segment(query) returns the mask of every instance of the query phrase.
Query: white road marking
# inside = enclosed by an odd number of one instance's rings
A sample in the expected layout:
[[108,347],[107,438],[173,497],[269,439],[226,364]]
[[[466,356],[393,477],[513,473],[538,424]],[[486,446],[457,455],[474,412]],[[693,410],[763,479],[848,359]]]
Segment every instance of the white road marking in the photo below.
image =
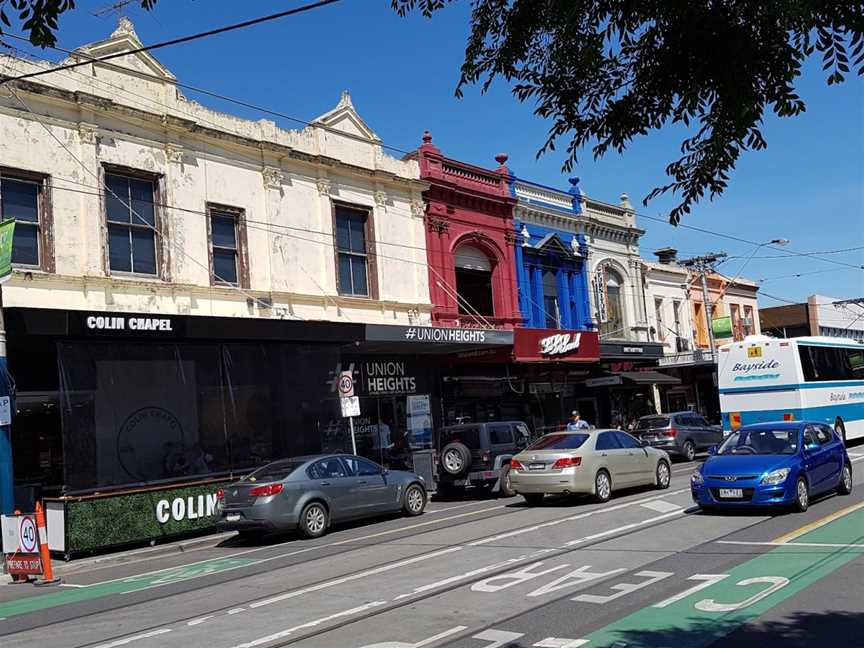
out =
[[482,648],[500,648],[524,636],[524,633],[519,633],[501,630],[490,629],[471,636],[475,639],[492,642]]
[[249,642],[237,645],[233,648],[252,648],[284,638],[300,630],[312,628],[334,620],[354,615],[372,608],[384,605],[387,601],[374,601],[369,603],[324,617],[299,625],[278,632]]
[[567,542],[564,546],[567,547],[592,541],[604,537],[649,524],[680,515],[684,513],[683,508],[676,511],[668,513],[644,520],[601,532],[575,540]]
[[249,604],[250,608],[254,609],[332,587],[352,581],[387,572],[410,564],[414,564],[461,550],[462,546],[455,546],[446,549],[400,561],[387,564],[340,578],[335,579],[297,590],[295,590]]
[[432,643],[463,631],[467,629],[467,626],[455,626],[455,627],[416,643],[411,646],[411,648],[421,648]]
[[534,648],[578,648],[589,643],[589,640],[549,637],[534,644],[533,643]]
[[246,609],[241,607],[242,608],[235,608],[227,611],[226,614],[229,615],[234,615],[242,612]]
[[87,585],[79,584],[65,583],[60,583],[60,586],[62,587],[81,588],[85,588],[89,586]]
[[644,503],[640,506],[662,513],[666,513],[679,510],[682,507],[664,500],[658,500]]
[[113,641],[109,643],[99,645],[94,648],[115,648],[121,646],[123,646],[138,640],[145,639],[164,634],[172,631],[169,627],[156,630]]
[[770,542],[744,541],[718,540],[717,543],[733,545],[756,546],[796,547],[832,548],[864,548],[864,544],[851,544],[819,543],[797,542],[792,541],[788,542]]
[[499,540],[512,537],[526,533],[589,517],[598,514],[608,513],[675,495],[689,492],[689,489],[680,489],[682,490],[673,491],[643,499],[600,508],[596,508],[586,512],[534,525],[513,530],[485,538],[480,539],[469,543],[465,546],[478,546]]
[[205,622],[210,619],[215,618],[215,615],[210,615],[202,617],[187,622],[186,626],[194,626],[199,625]]

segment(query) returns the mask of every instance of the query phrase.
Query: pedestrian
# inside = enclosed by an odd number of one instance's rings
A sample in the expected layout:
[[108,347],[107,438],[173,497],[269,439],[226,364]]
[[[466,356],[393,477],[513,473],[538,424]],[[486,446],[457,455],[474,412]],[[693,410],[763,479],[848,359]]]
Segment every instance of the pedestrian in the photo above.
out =
[[571,412],[571,417],[570,421],[567,426],[567,431],[574,431],[590,429],[589,423],[581,418],[580,413],[575,410]]

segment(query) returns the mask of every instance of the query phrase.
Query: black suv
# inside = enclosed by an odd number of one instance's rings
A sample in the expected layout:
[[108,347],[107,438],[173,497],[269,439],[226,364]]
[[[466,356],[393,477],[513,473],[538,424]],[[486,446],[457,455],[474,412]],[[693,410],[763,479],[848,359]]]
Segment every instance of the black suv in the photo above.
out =
[[645,416],[639,419],[632,434],[652,446],[682,457],[692,462],[697,452],[722,443],[723,437],[722,427],[710,425],[705,418],[695,413],[687,411],[667,414]]
[[438,461],[436,478],[438,492],[444,494],[457,488],[476,487],[486,487],[505,496],[515,495],[509,477],[511,457],[526,448],[530,439],[530,432],[527,425],[520,421],[503,421],[499,422],[468,423],[446,427],[437,431],[435,444],[438,455]]

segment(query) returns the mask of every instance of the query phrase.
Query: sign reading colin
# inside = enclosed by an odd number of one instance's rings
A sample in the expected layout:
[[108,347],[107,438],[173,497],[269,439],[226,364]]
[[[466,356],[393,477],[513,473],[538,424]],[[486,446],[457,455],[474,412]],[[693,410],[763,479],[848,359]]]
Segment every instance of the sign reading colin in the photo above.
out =
[[543,329],[515,329],[513,351],[516,362],[594,362],[599,360],[599,342],[598,333],[591,331],[567,331]]
[[69,324],[71,333],[84,335],[92,337],[117,337],[182,338],[185,331],[184,318],[169,314],[125,313],[98,312],[75,312],[70,317]]

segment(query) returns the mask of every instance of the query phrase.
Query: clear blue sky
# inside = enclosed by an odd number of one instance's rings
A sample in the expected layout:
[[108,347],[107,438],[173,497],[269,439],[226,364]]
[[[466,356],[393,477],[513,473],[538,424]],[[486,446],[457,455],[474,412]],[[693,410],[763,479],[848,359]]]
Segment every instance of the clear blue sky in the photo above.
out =
[[[501,82],[485,95],[470,87],[461,101],[453,96],[469,24],[469,2],[456,2],[429,21],[418,14],[402,20],[389,8],[390,0],[346,0],[336,5],[248,29],[158,51],[154,54],[182,81],[309,120],[335,106],[342,89],[350,90],[356,108],[387,145],[411,150],[420,144],[421,132],[427,128],[447,156],[493,167],[496,152],[509,153],[509,166],[517,175],[548,185],[567,187],[560,154],[552,154],[535,161],[536,150],[543,144],[548,124],[532,115],[532,106],[520,104]],[[782,120],[770,117],[763,128],[769,150],[745,155],[732,177],[730,189],[714,203],[704,202],[685,223],[758,241],[787,238],[792,250],[806,252],[864,246],[864,82],[854,77],[839,87],[828,87],[814,58],[797,86],[808,107],[803,117]],[[661,198],[642,208],[640,201],[655,185],[665,183],[664,166],[675,158],[684,131],[668,129],[639,140],[623,155],[612,154],[595,163],[588,151],[581,154],[578,171],[583,187],[592,197],[615,203],[622,192],[628,193],[640,212],[656,217],[674,205],[674,198]],[[779,253],[762,248],[746,268],[743,276],[762,280],[764,293],[798,301],[815,292],[842,298],[864,296],[864,271],[835,266],[814,257],[761,258]],[[206,0],[160,0],[155,11],[149,14],[132,5],[126,10],[143,42],[150,43],[297,6],[297,2]],[[722,250],[740,257],[749,256],[754,247],[641,218],[638,222],[647,232],[642,241],[642,257],[653,259],[653,250],[670,244],[686,255]],[[111,0],[82,0],[61,22],[59,45],[70,48],[107,37],[116,24],[117,14],[95,17],[90,11],[109,5]],[[186,93],[206,104],[227,112],[260,119],[262,115]],[[864,249],[828,257],[846,263],[864,264]],[[741,258],[728,261],[720,269],[730,277],[739,273]],[[777,305],[778,301],[762,296],[762,307]]]

